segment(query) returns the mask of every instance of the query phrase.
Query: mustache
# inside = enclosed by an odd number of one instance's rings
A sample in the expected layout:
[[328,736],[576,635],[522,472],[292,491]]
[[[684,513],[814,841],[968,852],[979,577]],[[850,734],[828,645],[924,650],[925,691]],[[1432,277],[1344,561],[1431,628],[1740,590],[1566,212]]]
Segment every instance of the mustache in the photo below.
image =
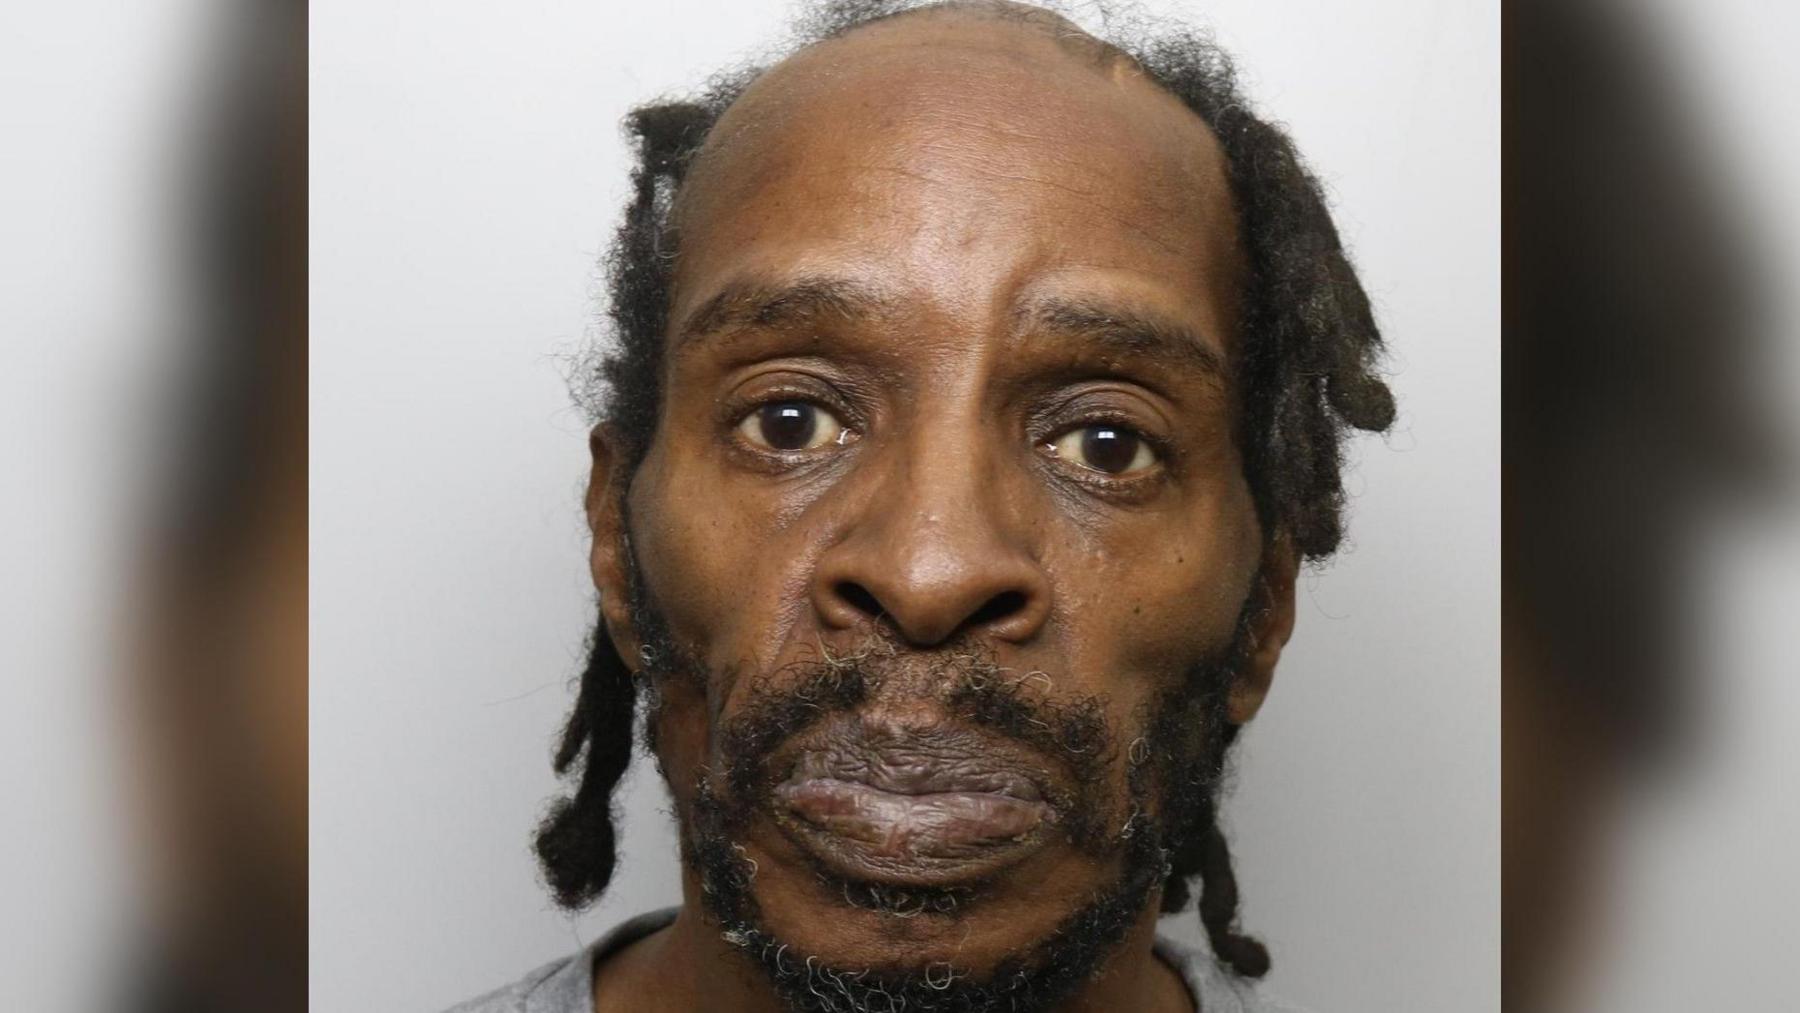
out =
[[[833,655],[793,663],[752,683],[740,712],[723,726],[718,742],[728,812],[745,819],[799,761],[786,747],[810,736],[825,736],[831,748],[867,755],[900,752],[923,756],[952,754],[986,747],[992,754],[1014,757],[1014,765],[1047,767],[1060,774],[1035,783],[1074,840],[1093,841],[1103,813],[1109,812],[1105,773],[1117,755],[1104,697],[1079,694],[1053,697],[1054,680],[1044,671],[1021,672],[998,664],[992,652],[978,647],[953,648],[926,659],[877,644],[850,655]],[[872,731],[857,722],[831,719],[851,717],[875,703],[926,704],[942,718],[926,728]]]

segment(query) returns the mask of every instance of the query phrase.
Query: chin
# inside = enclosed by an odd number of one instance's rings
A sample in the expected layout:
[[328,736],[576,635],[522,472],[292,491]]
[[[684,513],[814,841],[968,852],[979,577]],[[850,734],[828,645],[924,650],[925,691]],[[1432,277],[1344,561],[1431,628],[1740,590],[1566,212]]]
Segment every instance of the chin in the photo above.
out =
[[704,901],[724,937],[756,965],[797,1010],[842,1011],[890,1008],[889,1000],[904,997],[912,1011],[1049,1008],[1093,974],[1146,915],[1168,863],[1152,826],[1118,839],[1118,847],[1104,857],[1088,853],[1045,824],[1017,840],[950,854],[875,855],[859,830],[847,842],[804,822],[778,802],[733,825],[703,785],[689,830],[689,861],[699,875]]
[[945,962],[968,974],[989,975],[1012,958],[1035,949],[1118,879],[1113,863],[1102,865],[1066,846],[1038,845],[1006,856],[982,855],[954,867],[938,861],[921,874],[851,875],[773,827],[755,835],[743,853],[758,869],[749,884],[749,901],[762,932],[835,966],[897,971]]

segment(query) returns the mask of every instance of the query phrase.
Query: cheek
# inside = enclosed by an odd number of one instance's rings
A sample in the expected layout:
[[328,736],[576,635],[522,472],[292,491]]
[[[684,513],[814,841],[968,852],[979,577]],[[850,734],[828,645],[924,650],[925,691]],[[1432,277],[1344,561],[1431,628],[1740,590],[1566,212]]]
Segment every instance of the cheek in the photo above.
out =
[[641,576],[667,618],[673,635],[683,646],[698,651],[708,670],[765,671],[805,602],[806,577],[816,552],[772,497],[767,481],[732,475],[699,453],[655,451],[646,459],[632,493],[632,525]]
[[[1116,679],[1104,673],[1131,672],[1152,674],[1157,683],[1136,687],[1143,696],[1155,691],[1162,679],[1175,677],[1196,661],[1228,646],[1260,559],[1260,534],[1247,493],[1234,490],[1209,503],[1190,504],[1181,517],[1137,517],[1067,541],[1048,559],[1058,590],[1058,624],[1075,673],[1100,673],[1098,680]],[[1096,690],[1117,694],[1125,689],[1116,685]]]

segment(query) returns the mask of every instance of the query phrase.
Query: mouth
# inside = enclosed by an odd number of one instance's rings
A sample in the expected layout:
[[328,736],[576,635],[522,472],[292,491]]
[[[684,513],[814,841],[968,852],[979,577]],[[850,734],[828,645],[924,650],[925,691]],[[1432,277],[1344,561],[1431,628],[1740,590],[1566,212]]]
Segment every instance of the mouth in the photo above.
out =
[[940,726],[919,730],[872,729],[854,718],[834,724],[797,753],[789,775],[771,793],[778,823],[792,840],[838,874],[854,880],[918,887],[955,886],[984,878],[1021,859],[1041,845],[1055,814],[1037,780],[1043,775],[982,736]]

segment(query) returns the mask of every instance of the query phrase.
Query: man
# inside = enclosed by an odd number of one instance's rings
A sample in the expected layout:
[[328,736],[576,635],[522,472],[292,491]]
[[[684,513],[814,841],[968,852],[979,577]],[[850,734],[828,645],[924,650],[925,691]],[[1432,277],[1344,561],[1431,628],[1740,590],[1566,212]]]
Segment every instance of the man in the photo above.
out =
[[[1187,34],[1117,49],[1034,7],[966,2],[903,12],[866,3],[827,7],[810,28],[815,41],[777,65],[720,81],[700,100],[647,106],[628,121],[640,145],[634,195],[609,262],[616,344],[597,371],[602,398],[587,505],[601,622],[556,762],[579,781],[540,826],[536,847],[557,900],[574,909],[600,896],[616,867],[611,795],[629,763],[639,699],[646,743],[673,794],[684,858],[682,907],[652,914],[462,1010],[1255,1010],[1268,952],[1236,927],[1237,892],[1215,802],[1229,745],[1261,704],[1292,626],[1298,565],[1330,554],[1340,538],[1340,445],[1349,428],[1385,429],[1394,404],[1372,369],[1380,337],[1316,188],[1283,135],[1248,113],[1219,54]],[[1186,910],[1194,878],[1211,954],[1156,939],[1156,916]]]

